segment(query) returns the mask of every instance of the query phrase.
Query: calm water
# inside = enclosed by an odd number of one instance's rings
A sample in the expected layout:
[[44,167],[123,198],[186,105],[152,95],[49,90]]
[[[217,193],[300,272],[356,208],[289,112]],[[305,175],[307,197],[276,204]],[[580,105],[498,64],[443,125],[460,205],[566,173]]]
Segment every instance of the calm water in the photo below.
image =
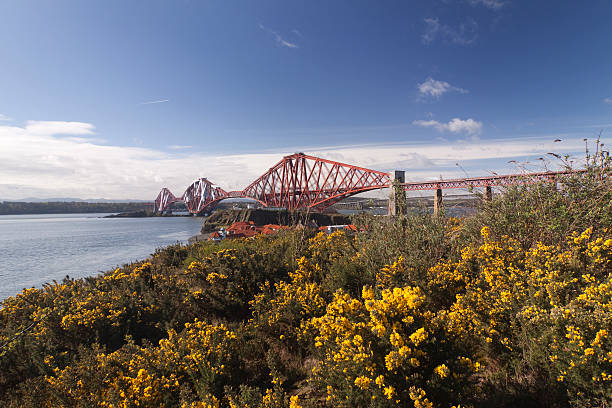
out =
[[99,218],[108,214],[62,214],[60,215],[36,215],[0,216],[0,300],[16,294],[26,287],[41,287],[43,283],[62,279],[67,275],[76,278],[95,275],[121,265],[148,257],[157,248],[173,244],[179,241],[185,243],[188,238],[200,232],[203,219],[198,217],[112,218]]

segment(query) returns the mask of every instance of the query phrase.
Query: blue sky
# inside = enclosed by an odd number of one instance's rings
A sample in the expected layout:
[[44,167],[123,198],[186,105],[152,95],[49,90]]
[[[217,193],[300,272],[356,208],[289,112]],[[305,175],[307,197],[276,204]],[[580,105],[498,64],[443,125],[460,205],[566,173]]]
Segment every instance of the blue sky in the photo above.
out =
[[594,139],[601,129],[607,145],[612,131],[612,2],[602,0],[558,2],[505,0],[373,1],[66,1],[8,0],[0,4],[0,199],[58,196],[150,199],[165,185],[179,193],[196,177],[206,176],[224,188],[242,188],[287,153],[303,151],[387,171],[402,167],[412,180],[464,175],[457,163],[472,176],[515,171],[508,160],[532,161],[550,151],[580,153],[584,138]]

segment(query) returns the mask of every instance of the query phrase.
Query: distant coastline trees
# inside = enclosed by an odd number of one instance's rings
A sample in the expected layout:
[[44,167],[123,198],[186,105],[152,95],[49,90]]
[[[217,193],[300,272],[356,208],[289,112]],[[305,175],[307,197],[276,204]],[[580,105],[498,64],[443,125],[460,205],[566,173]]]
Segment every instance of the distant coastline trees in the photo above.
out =
[[72,202],[13,202],[5,201],[0,203],[0,215],[44,214],[92,213],[106,213],[129,212],[147,209],[146,203],[139,202],[127,203],[98,203],[74,201]]

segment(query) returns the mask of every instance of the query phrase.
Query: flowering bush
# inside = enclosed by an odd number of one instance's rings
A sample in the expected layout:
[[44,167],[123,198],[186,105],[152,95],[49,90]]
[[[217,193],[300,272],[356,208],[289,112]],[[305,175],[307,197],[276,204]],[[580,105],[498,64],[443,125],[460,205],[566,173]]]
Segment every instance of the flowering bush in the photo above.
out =
[[609,167],[589,168],[583,178],[569,178],[561,191],[542,185],[509,190],[507,195],[496,198],[473,216],[461,219],[418,213],[396,219],[365,217],[356,221],[362,230],[353,237],[342,232],[326,234],[299,229],[268,237],[170,247],[156,252],[149,260],[110,271],[97,277],[50,284],[41,289],[28,289],[0,303],[0,405],[12,407],[66,406],[153,407],[226,407],[411,406],[416,407],[489,406],[612,407],[612,229]]
[[315,347],[319,350],[320,363],[314,367],[311,380],[318,388],[326,390],[326,401],[333,406],[344,404],[350,406],[393,406],[411,404],[418,406],[431,406],[435,402],[447,405],[458,400],[465,402],[471,399],[466,393],[471,376],[478,371],[480,364],[467,356],[458,354],[460,350],[447,341],[444,331],[435,316],[425,305],[425,296],[418,287],[384,289],[378,298],[372,288],[364,288],[360,300],[338,291],[323,317],[312,319],[312,327],[316,328]]
[[184,325],[185,329],[180,335],[171,330],[167,339],[161,339],[157,347],[140,347],[130,343],[115,352],[108,354],[98,350],[87,359],[87,364],[69,365],[63,368],[53,366],[53,360],[49,361],[51,374],[46,376],[48,397],[57,404],[81,406],[154,407],[173,405],[180,403],[189,404],[197,402],[218,403],[218,396],[222,394],[223,386],[228,383],[232,374],[238,376],[240,365],[237,359],[237,351],[238,341],[235,333],[222,325],[211,325],[198,321]]
[[221,249],[200,260],[195,260],[190,263],[182,277],[189,288],[186,303],[197,312],[196,316],[211,315],[237,320],[246,318],[250,314],[248,303],[259,290],[259,286],[265,282],[274,282],[287,274],[289,265],[283,261],[284,252],[264,243],[270,239],[258,237],[255,239],[260,243],[259,247],[239,245],[235,248]]

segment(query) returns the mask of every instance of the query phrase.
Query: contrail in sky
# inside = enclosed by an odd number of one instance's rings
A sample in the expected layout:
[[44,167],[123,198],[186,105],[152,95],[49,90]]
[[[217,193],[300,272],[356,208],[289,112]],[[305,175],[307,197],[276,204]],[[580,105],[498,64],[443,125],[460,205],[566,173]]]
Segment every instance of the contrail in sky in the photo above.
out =
[[167,102],[170,100],[168,99],[163,99],[161,100],[157,100],[145,102],[140,103],[141,105],[154,104]]

